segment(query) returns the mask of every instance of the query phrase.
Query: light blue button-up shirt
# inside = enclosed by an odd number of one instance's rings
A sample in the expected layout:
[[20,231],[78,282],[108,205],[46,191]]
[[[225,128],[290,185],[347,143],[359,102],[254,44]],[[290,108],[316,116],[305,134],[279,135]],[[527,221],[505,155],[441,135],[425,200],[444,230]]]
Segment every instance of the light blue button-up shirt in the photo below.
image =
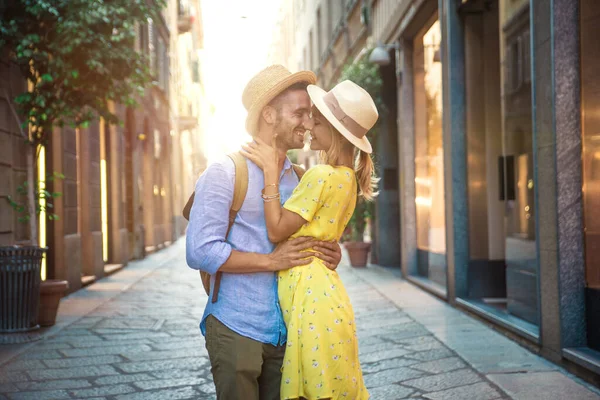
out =
[[[205,336],[205,320],[208,315],[212,315],[236,333],[263,343],[281,345],[285,343],[287,334],[278,300],[276,275],[271,272],[240,274],[223,273],[217,302],[212,304],[212,295],[215,273],[228,259],[232,250],[267,254],[272,252],[275,246],[269,241],[267,231],[261,192],[264,187],[264,176],[262,170],[252,162],[247,160],[249,180],[247,194],[226,241],[229,211],[232,204],[235,176],[235,167],[233,162],[228,156],[224,159],[209,166],[196,183],[194,203],[191,210],[186,239],[186,256],[188,265],[192,268],[211,273],[211,293],[200,326],[201,331]],[[280,178],[279,188],[282,204],[289,198],[299,181],[290,161],[286,158]]]

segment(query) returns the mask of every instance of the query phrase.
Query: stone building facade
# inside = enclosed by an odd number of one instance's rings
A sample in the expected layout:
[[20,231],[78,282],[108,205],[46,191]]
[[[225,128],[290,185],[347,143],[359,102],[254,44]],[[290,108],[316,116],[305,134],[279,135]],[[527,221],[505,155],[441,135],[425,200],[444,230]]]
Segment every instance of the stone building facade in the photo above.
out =
[[599,201],[598,127],[600,43],[597,39],[600,4],[592,0],[506,0],[387,0],[344,2],[343,18],[329,30],[327,14],[336,1],[298,1],[308,15],[300,24],[296,44],[299,65],[318,71],[321,86],[328,87],[336,81],[341,64],[364,54],[366,48],[386,43],[391,63],[380,68],[384,84],[383,93],[388,110],[379,139],[379,170],[384,188],[377,209],[389,219],[396,219],[398,229],[380,224],[379,237],[387,236],[386,248],[398,247],[398,253],[385,255],[385,264],[400,268],[404,278],[456,306],[491,323],[511,337],[539,351],[545,357],[596,383],[600,382],[600,259],[598,254]]
[[[102,120],[96,121],[87,128],[55,128],[49,143],[40,153],[38,175],[61,172],[65,178],[46,182],[47,190],[62,193],[53,203],[58,220],[39,219],[41,245],[48,247],[43,277],[68,280],[71,292],[123,267],[131,260],[141,258],[170,244],[185,232],[185,224],[180,214],[185,202],[183,191],[192,187],[200,171],[185,171],[183,167],[191,162],[183,158],[191,155],[181,150],[191,148],[196,157],[202,154],[201,141],[190,143],[181,139],[180,124],[183,131],[198,127],[198,112],[187,114],[181,123],[178,102],[181,95],[177,80],[182,74],[169,72],[179,68],[178,46],[195,34],[194,53],[202,46],[202,24],[199,1],[169,1],[161,19],[138,27],[137,50],[148,55],[155,82],[146,91],[137,108],[130,108],[117,104],[111,106],[124,124],[115,126],[107,124]],[[16,121],[3,94],[5,89],[10,99],[28,87],[16,69],[2,58],[0,62],[0,142],[5,153],[0,158],[0,174],[2,182],[0,195],[0,246],[29,243],[28,225],[20,223],[5,198],[15,193],[17,186],[26,180],[24,142],[18,134]],[[185,73],[192,76],[194,67],[199,73],[200,65],[186,63]]]

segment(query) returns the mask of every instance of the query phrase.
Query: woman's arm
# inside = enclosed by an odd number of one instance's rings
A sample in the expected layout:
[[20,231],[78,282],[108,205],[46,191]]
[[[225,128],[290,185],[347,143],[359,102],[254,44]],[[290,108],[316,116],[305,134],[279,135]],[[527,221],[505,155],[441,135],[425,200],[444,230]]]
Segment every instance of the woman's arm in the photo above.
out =
[[264,198],[264,204],[265,216],[269,240],[274,243],[280,242],[286,239],[301,228],[307,221],[297,214],[282,207],[280,203],[278,182],[279,180],[279,174],[276,167],[269,166],[265,166],[264,172],[265,188],[263,192]]

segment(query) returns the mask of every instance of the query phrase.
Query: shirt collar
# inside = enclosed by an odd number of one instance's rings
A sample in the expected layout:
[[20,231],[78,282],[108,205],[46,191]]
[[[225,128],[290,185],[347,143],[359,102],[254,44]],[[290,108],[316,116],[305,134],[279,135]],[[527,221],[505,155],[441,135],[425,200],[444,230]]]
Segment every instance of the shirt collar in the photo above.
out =
[[284,161],[283,168],[280,175],[280,178],[284,176],[283,175],[287,174],[292,168],[292,164],[287,155]]

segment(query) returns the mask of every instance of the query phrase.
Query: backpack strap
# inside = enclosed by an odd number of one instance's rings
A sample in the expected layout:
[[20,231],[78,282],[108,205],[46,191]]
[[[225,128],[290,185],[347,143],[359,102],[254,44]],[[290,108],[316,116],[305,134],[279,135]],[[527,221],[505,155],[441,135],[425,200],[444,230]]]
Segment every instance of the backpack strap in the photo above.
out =
[[[248,170],[245,157],[239,152],[228,154],[228,157],[234,162],[235,168],[235,179],[232,205],[229,212],[229,223],[225,239],[227,238],[237,215],[246,197],[248,186]],[[212,303],[216,303],[218,300],[218,292],[219,292],[222,273],[218,271],[215,277],[215,281],[212,298]]]
[[301,166],[297,164],[293,164],[293,169],[300,180],[306,171],[302,166]]

